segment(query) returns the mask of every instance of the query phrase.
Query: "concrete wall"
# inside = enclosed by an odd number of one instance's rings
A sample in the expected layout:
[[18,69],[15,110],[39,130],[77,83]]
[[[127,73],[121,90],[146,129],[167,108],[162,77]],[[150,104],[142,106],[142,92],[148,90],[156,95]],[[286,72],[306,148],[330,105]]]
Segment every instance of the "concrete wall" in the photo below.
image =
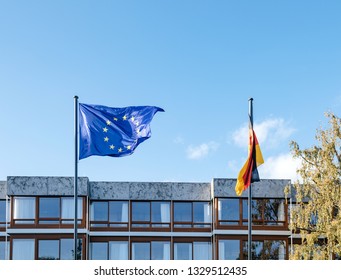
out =
[[211,186],[209,183],[179,183],[171,182],[167,183],[163,182],[90,182],[90,199],[107,199],[138,200],[197,200],[201,201],[210,200],[211,196],[210,194]]
[[[284,198],[285,196],[284,191],[285,187],[291,184],[290,180],[266,179],[259,181],[252,184],[252,198]],[[235,194],[236,179],[213,179],[212,183],[213,187],[214,197],[237,197],[236,192]],[[248,197],[248,191],[244,191],[241,197]]]
[[7,186],[6,181],[0,181],[0,199],[5,199],[6,197],[7,190]]
[[[8,176],[7,179],[7,189],[8,195],[36,196],[73,196],[74,192],[74,188],[73,177],[40,177],[12,176]],[[88,178],[84,177],[80,177],[78,180],[78,196],[84,196],[88,195]]]

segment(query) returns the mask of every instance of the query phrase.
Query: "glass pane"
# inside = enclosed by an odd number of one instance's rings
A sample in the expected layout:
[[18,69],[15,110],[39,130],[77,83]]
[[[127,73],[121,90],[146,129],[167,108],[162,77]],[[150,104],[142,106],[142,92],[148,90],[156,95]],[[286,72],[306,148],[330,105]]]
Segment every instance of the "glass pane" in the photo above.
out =
[[265,201],[261,199],[255,199],[257,200],[252,200],[252,220],[254,224],[262,224],[263,216],[262,218],[262,213],[264,210],[264,205]]
[[128,221],[128,202],[118,201],[112,201],[110,202],[109,203],[109,221],[112,222],[117,222],[122,223],[120,222],[127,223]]
[[14,214],[14,219],[35,219],[35,198],[33,197],[15,197],[14,200],[14,211],[13,216]]
[[6,221],[6,201],[4,200],[0,200],[0,223],[5,223]]
[[90,243],[90,259],[93,260],[107,260],[108,258],[108,243],[106,242],[94,242]]
[[8,260],[9,258],[9,244],[11,244],[7,241],[8,242],[3,241],[0,241],[0,260]]
[[192,260],[192,243],[174,243],[174,260]]
[[247,220],[248,218],[248,200],[244,199],[242,201],[242,214],[243,220]]
[[194,215],[194,223],[210,223],[211,221],[211,214],[210,203],[208,202],[195,202],[193,203]]
[[150,243],[148,242],[149,243],[135,242],[137,243],[132,243],[132,259],[135,260],[150,260]]
[[35,240],[33,239],[13,239],[12,244],[13,244],[12,257],[13,260],[34,260],[34,248]]
[[240,241],[238,240],[219,240],[219,260],[239,260],[240,258]]
[[280,221],[284,222],[285,218],[285,215],[284,210],[285,212],[284,205],[284,200],[282,199],[269,199],[265,200],[264,214],[264,218],[268,225],[282,225],[282,222],[281,224],[277,223]]
[[137,222],[137,221],[142,222],[149,222],[150,220],[150,202],[132,202],[132,221]]
[[170,242],[166,241],[162,241],[158,242],[159,241],[154,241],[156,242],[151,242],[152,254],[152,260],[170,260]]
[[[63,260],[73,260],[74,258],[74,253],[73,255],[74,247],[74,239],[70,239],[72,238],[68,239],[61,239],[60,242],[61,246],[60,251],[61,249],[60,255],[60,259]],[[79,242],[81,242],[80,239]]]
[[[70,197],[66,197],[62,198],[62,215],[61,213],[62,219],[67,219],[74,220],[75,216],[74,211],[74,198]],[[78,198],[77,201],[77,217],[78,219],[82,219],[83,215],[83,198]],[[74,221],[70,222],[73,223],[73,222]]]
[[155,223],[170,223],[170,203],[168,202],[152,202],[152,222]]
[[220,220],[235,221],[239,221],[239,199],[219,199],[218,204],[218,219]]
[[211,243],[209,242],[194,242],[193,245],[194,260],[211,260],[212,258],[212,252]]
[[263,255],[263,259],[266,260],[285,260],[286,258],[286,254],[285,241],[283,240],[265,240],[264,242]]
[[59,240],[38,240],[38,259],[41,260],[58,260],[59,258]]
[[110,242],[109,243],[109,259],[112,260],[128,260],[128,242],[126,241],[112,241]]
[[174,205],[174,221],[177,222],[192,222],[192,203],[182,202],[175,202]]
[[92,202],[91,203],[91,220],[94,221],[108,221],[108,202],[102,202],[94,201]]
[[[263,242],[259,241],[252,241],[251,255],[252,260],[261,260],[262,258],[263,246]],[[243,257],[246,261],[248,258],[248,243],[247,241],[243,241]]]
[[59,218],[60,216],[60,199],[58,198],[40,198],[39,201],[39,218]]

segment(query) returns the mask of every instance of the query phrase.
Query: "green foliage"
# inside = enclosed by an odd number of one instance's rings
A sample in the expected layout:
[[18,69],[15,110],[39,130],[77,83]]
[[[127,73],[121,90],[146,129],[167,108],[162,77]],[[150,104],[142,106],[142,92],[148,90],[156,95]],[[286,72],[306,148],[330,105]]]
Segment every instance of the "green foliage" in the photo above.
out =
[[293,187],[295,192],[296,200],[296,204],[292,211],[291,231],[301,234],[301,244],[294,247],[294,251],[289,259],[329,259],[336,258],[341,255],[341,180],[341,119],[336,116],[332,113],[326,113],[329,125],[328,129],[317,129],[316,138],[318,144],[308,149],[300,149],[299,145],[293,141],[290,145],[294,157],[300,159],[302,164],[298,170],[303,182],[296,182]]

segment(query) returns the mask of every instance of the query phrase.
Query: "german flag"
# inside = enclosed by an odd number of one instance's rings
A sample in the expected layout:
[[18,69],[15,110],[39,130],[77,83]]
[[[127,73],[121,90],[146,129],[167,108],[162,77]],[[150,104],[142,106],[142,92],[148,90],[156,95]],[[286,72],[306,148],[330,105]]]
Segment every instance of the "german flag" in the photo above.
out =
[[241,196],[244,190],[245,190],[249,187],[251,183],[255,182],[260,181],[258,172],[257,167],[264,163],[264,161],[256,135],[250,121],[249,130],[249,139],[248,154],[248,158],[244,165],[240,171],[237,179],[237,183],[235,189],[237,196]]

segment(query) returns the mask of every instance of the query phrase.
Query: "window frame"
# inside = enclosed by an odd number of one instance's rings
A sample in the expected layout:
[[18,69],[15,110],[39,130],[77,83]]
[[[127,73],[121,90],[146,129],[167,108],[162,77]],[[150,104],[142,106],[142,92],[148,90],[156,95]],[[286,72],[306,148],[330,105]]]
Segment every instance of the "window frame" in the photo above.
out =
[[[74,199],[70,196],[11,196],[11,217],[10,226],[13,228],[74,228],[74,218],[63,218],[63,212],[62,203],[63,199]],[[34,217],[29,219],[14,219],[15,211],[15,198],[34,198]],[[59,200],[59,217],[55,217],[43,218],[40,217],[40,198],[54,198]],[[78,217],[77,221],[80,228],[84,228],[86,224],[85,218],[86,214],[86,198],[82,196],[78,196],[78,204],[81,203],[82,211],[81,215],[78,211]]]

